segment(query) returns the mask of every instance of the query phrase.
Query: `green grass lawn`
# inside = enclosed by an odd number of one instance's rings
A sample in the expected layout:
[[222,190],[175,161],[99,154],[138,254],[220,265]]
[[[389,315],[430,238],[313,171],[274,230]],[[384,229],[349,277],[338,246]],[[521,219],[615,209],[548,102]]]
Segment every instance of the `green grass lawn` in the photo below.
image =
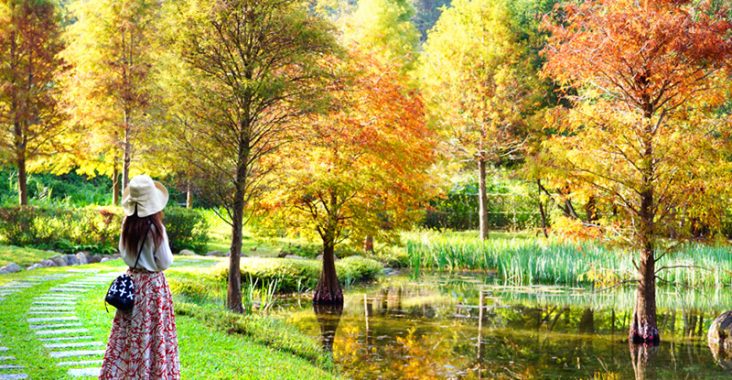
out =
[[[231,315],[220,310],[209,310],[204,319],[193,314],[177,315],[177,321],[182,375],[182,379],[329,379],[337,377],[331,371],[332,363],[320,349],[316,342],[281,323],[267,323],[268,317],[260,317],[255,327],[249,328],[245,334],[222,328],[222,323],[215,323],[216,319],[226,319]],[[90,275],[74,271],[89,269],[115,273],[124,271],[123,263],[119,260],[99,264],[58,268],[47,268],[8,275],[0,275],[0,283],[35,276],[67,272],[74,275],[63,279],[55,279],[11,295],[0,303],[0,334],[3,346],[9,347],[11,351],[6,353],[15,356],[31,379],[64,379],[68,377],[64,369],[57,367],[58,360],[50,358],[47,351],[37,339],[26,321],[26,314],[36,296],[48,293],[49,288]],[[103,299],[108,284],[101,284],[86,292],[76,306],[76,315],[96,340],[106,342],[115,310],[105,311]],[[199,269],[206,271],[222,259],[201,257],[176,257],[176,261],[168,276],[172,280],[186,273],[194,273]],[[287,343],[284,339],[291,339],[310,348],[306,355],[299,355],[300,349],[287,349]],[[17,247],[14,252],[20,256],[38,254]],[[176,303],[182,296],[176,295]]]
[[58,255],[58,252],[40,250],[31,248],[24,248],[8,245],[0,245],[0,266],[4,266],[13,262],[24,268],[45,259]]

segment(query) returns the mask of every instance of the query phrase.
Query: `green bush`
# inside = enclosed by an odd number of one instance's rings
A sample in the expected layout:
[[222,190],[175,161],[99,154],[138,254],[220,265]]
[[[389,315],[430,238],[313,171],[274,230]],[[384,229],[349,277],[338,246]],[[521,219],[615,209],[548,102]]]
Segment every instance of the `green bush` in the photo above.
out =
[[48,249],[56,249],[68,252],[79,250],[89,250],[97,252],[108,253],[116,250],[121,227],[120,220],[115,209],[90,207],[81,208],[6,207],[0,209],[0,237],[8,244],[20,246],[32,246]]
[[[46,249],[52,249],[68,252],[83,250],[101,253],[116,253],[121,229],[122,213],[120,208],[112,207],[86,207],[80,208],[62,207],[27,207],[8,207],[0,208],[0,239],[5,243],[18,246],[31,246]],[[174,252],[184,248],[195,249],[203,249],[208,241],[206,220],[196,211],[173,208],[165,211],[166,228]]]
[[[256,281],[260,284],[267,284],[277,280],[280,293],[299,292],[314,288],[317,284],[321,269],[321,262],[316,260],[269,258],[252,257],[242,260],[241,267],[242,282]],[[382,272],[383,268],[381,264],[374,260],[358,256],[354,256],[336,261],[336,270],[341,284],[349,284],[374,280]],[[228,275],[228,267],[222,266],[216,275],[221,281],[225,281]]]
[[209,225],[205,217],[200,213],[194,210],[177,207],[172,207],[165,210],[165,225],[172,248],[173,252],[178,252],[183,249],[190,249],[199,252],[204,252],[208,243],[208,231]]

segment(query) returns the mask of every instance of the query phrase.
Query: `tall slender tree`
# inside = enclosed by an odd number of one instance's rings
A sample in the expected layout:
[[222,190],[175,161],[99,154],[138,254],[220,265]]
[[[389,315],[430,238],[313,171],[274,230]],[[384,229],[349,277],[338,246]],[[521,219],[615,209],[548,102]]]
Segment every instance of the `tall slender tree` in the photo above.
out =
[[5,0],[0,3],[0,162],[11,162],[18,170],[18,181],[19,205],[28,205],[27,176],[27,167],[30,160],[49,155],[57,149],[57,137],[62,127],[62,119],[57,100],[58,90],[56,86],[56,78],[63,66],[63,62],[57,55],[63,46],[60,37],[60,18],[54,2],[35,0]]
[[524,121],[536,102],[536,75],[525,55],[526,50],[514,30],[507,0],[458,0],[444,11],[434,27],[428,34],[420,64],[420,81],[428,108],[428,114],[438,130],[443,134],[449,150],[457,160],[465,160],[477,163],[479,187],[479,222],[481,239],[488,238],[488,200],[486,192],[486,180],[489,166],[514,157],[524,147]]
[[88,132],[79,139],[86,149],[76,164],[82,173],[91,174],[101,173],[113,177],[113,202],[117,203],[121,188],[127,185],[136,146],[141,143],[140,136],[150,126],[149,111],[154,84],[151,79],[151,70],[155,64],[155,51],[157,44],[157,22],[160,12],[160,2],[153,0],[105,0],[95,1],[77,0],[69,5],[71,15],[76,21],[69,26],[66,34],[67,46],[62,56],[74,67],[65,82],[65,91],[73,126]]
[[261,180],[270,169],[266,159],[297,133],[298,124],[292,121],[317,110],[324,96],[320,84],[327,73],[323,68],[323,57],[334,52],[335,44],[330,24],[310,13],[306,2],[283,0],[187,0],[167,4],[166,18],[172,52],[179,60],[173,60],[173,72],[185,73],[175,96],[184,99],[186,107],[179,118],[183,127],[179,135],[180,143],[188,149],[191,162],[196,165],[198,178],[207,179],[208,189],[227,210],[226,216],[232,227],[227,304],[231,310],[242,313],[240,262],[245,209],[256,192]]
[[[680,215],[680,210],[694,210],[694,205],[704,204],[709,211],[724,191],[723,179],[728,178],[729,166],[724,156],[725,128],[708,117],[710,109],[725,100],[721,90],[732,55],[731,24],[726,15],[705,1],[627,0],[595,0],[564,4],[555,16],[559,21],[546,23],[552,34],[545,52],[548,60],[544,70],[558,81],[579,91],[577,96],[568,96],[574,106],[562,123],[564,133],[555,136],[548,144],[556,163],[575,178],[593,186],[596,191],[620,209],[619,214],[626,225],[635,226],[632,232],[636,247],[640,250],[635,310],[630,324],[629,339],[633,342],[657,343],[660,339],[656,319],[656,277],[659,269],[656,265],[662,255],[658,250],[658,234],[674,220],[678,223],[693,215]],[[720,214],[706,211],[706,217]]]

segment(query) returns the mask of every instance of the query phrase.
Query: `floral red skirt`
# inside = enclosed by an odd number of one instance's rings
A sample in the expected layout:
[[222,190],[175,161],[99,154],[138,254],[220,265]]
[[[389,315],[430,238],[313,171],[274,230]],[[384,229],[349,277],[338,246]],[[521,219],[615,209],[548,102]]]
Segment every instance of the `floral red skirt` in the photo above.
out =
[[135,286],[135,299],[134,308],[131,313],[117,311],[112,328],[99,379],[180,379],[180,371],[176,327],[171,293],[163,272],[154,273],[131,269],[127,272],[133,279]]

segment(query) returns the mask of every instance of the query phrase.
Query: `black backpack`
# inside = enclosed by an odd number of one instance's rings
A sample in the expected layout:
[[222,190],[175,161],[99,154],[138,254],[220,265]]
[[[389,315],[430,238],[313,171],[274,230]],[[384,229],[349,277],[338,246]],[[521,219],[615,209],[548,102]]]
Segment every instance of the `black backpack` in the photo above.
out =
[[[127,274],[123,274],[116,278],[112,283],[109,288],[105,298],[105,309],[107,304],[111,305],[121,311],[126,312],[132,311],[135,299],[135,286],[131,277]],[[146,232],[145,238],[140,244],[140,248],[133,269],[137,267],[143,248],[149,232],[149,229],[147,234]]]

